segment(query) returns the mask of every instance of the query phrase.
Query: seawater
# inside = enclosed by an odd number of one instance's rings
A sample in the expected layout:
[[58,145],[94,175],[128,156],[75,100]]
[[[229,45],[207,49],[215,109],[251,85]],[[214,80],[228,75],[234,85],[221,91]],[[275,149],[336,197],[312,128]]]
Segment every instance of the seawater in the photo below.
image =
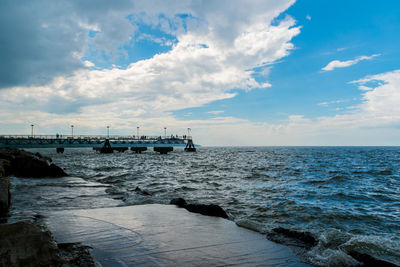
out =
[[[56,154],[55,149],[42,149],[34,150],[51,157],[56,164],[66,169],[70,177],[59,178],[33,179],[12,178],[13,203],[12,210],[12,220],[40,217],[41,211],[122,206],[155,203],[167,204],[172,198],[183,197],[190,203],[217,204],[224,208],[238,225],[250,228],[264,234],[279,226],[298,231],[310,231],[319,241],[319,245],[301,255],[304,260],[315,265],[350,265],[356,263],[345,252],[356,250],[400,265],[400,147],[202,147],[195,153],[186,153],[181,150],[162,155],[151,151],[139,155],[131,152],[108,154],[100,154],[90,149],[66,149],[65,154]],[[136,186],[149,192],[149,196],[137,193]]]

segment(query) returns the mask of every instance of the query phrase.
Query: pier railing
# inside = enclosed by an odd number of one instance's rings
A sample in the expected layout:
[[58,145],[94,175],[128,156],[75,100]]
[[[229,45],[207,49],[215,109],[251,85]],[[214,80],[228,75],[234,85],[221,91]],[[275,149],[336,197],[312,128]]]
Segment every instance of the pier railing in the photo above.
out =
[[37,139],[67,140],[71,139],[92,140],[103,140],[107,139],[111,140],[132,141],[143,141],[166,140],[177,139],[184,140],[191,140],[192,136],[183,135],[179,136],[180,135],[154,136],[147,136],[143,135],[139,136],[132,135],[128,136],[116,135],[0,135],[0,139],[13,139],[22,140]]
[[150,147],[154,147],[154,151],[165,154],[173,150],[173,147],[179,147],[184,148],[185,151],[196,151],[193,142],[192,137],[184,135],[180,136],[176,135],[164,136],[137,136],[133,135],[129,136],[111,135],[99,135],[95,136],[91,135],[61,135],[58,134],[54,135],[0,135],[0,147],[21,148],[56,148],[57,153],[63,153],[65,148],[84,148],[90,147],[103,153],[111,153],[115,150],[122,152],[129,149],[140,153]]

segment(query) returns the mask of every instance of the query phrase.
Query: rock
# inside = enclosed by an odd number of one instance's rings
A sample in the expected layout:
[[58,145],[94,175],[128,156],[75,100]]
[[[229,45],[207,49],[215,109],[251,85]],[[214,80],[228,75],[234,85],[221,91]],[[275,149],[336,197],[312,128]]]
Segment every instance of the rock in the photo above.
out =
[[23,150],[7,148],[0,148],[0,159],[4,160],[10,163],[4,172],[11,174],[22,177],[60,177],[67,176],[64,170],[54,164],[48,164],[52,161],[50,158],[42,156],[39,152],[35,154]]
[[9,178],[0,176],[0,217],[4,217],[7,216],[8,212],[11,202],[10,181]]
[[50,157],[44,156],[38,152],[37,151],[34,155],[41,159],[43,159],[51,163],[52,161],[52,159]]
[[316,245],[317,245],[318,242],[313,236],[310,232],[300,232],[292,230],[287,229],[282,227],[278,227],[273,229],[273,232],[267,234],[267,238],[271,240],[279,243],[283,243],[287,245],[292,245],[298,247],[310,248]]
[[57,245],[60,251],[60,255],[64,263],[64,265],[71,266],[77,266],[92,267],[96,266],[96,265],[91,255],[90,251],[91,247],[87,246],[84,246],[79,243],[61,243]]
[[8,178],[4,177],[1,177],[0,180],[0,217],[5,217],[8,215],[8,211],[11,203],[10,182]]
[[0,217],[5,217],[7,216],[11,201],[11,195],[10,188],[11,186],[9,178],[5,176],[10,166],[10,162],[8,160],[0,159]]
[[377,259],[367,254],[362,253],[355,251],[351,251],[347,253],[349,254],[349,255],[358,261],[362,263],[362,266],[371,267],[379,266],[386,267],[394,267],[399,266],[392,263],[385,261]]
[[61,177],[68,176],[68,175],[63,169],[53,163],[49,165],[48,170],[48,176],[53,177]]
[[0,266],[60,266],[62,262],[56,243],[53,241],[51,233],[48,231],[44,231],[40,226],[25,222],[16,222],[18,223],[6,224],[0,224]]
[[46,157],[38,153],[34,154],[23,150],[8,148],[0,148],[0,217],[4,217],[8,214],[8,210],[11,202],[10,181],[6,176],[11,174],[16,176],[25,177],[62,177],[67,175],[64,170],[56,165],[51,163],[51,158]]
[[185,200],[182,198],[175,198],[171,200],[170,203],[170,204],[177,205],[179,207],[183,207],[187,204]]
[[214,204],[208,204],[210,205],[202,204],[187,204],[185,200],[182,198],[175,198],[170,201],[170,204],[174,204],[187,210],[194,213],[199,213],[203,215],[211,216],[220,217],[227,219],[228,217],[227,213],[219,206]]
[[21,266],[70,266],[86,266],[91,267],[96,265],[90,253],[91,248],[87,246],[83,246],[79,243],[66,243],[56,244],[50,231],[46,231],[39,225],[26,222],[18,222],[10,224],[0,224],[0,266],[8,266],[12,267]]
[[11,168],[11,164],[9,160],[4,159],[0,159],[0,177],[2,177],[7,176],[10,169]]
[[152,195],[150,193],[144,190],[143,190],[137,186],[135,189],[135,192],[142,195]]
[[200,204],[188,204],[184,206],[184,208],[191,212],[198,213],[202,214],[203,215],[213,216],[220,217],[227,219],[228,217],[228,215],[226,213],[220,206],[212,204],[208,205]]

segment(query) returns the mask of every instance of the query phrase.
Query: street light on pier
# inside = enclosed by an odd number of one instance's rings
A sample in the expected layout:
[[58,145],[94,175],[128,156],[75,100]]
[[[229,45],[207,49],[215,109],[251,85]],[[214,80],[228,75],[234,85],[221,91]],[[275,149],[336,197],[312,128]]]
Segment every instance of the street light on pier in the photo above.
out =
[[107,126],[107,138],[109,138],[109,130],[110,126]]
[[191,128],[187,128],[188,132],[188,137],[186,138],[189,138],[191,130]]
[[139,140],[139,128],[141,127],[137,126],[137,136]]
[[74,125],[71,125],[71,135],[73,139],[73,133]]
[[31,126],[31,137],[33,138],[34,129],[34,125],[33,124],[29,125]]
[[165,137],[166,139],[166,131],[167,127],[164,127],[164,131]]

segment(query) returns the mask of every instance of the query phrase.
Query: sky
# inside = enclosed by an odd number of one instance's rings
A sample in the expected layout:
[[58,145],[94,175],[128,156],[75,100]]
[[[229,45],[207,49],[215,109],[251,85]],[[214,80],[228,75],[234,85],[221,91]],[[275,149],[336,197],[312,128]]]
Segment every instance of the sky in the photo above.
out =
[[74,125],[74,135],[105,135],[108,125],[112,135],[135,135],[138,127],[141,135],[163,135],[165,126],[168,134],[186,134],[189,127],[195,142],[204,146],[363,145],[400,145],[400,1],[284,0],[219,1],[191,0],[167,1],[49,0],[0,0],[0,134],[30,134],[33,123],[35,134],[71,134],[71,125]]

